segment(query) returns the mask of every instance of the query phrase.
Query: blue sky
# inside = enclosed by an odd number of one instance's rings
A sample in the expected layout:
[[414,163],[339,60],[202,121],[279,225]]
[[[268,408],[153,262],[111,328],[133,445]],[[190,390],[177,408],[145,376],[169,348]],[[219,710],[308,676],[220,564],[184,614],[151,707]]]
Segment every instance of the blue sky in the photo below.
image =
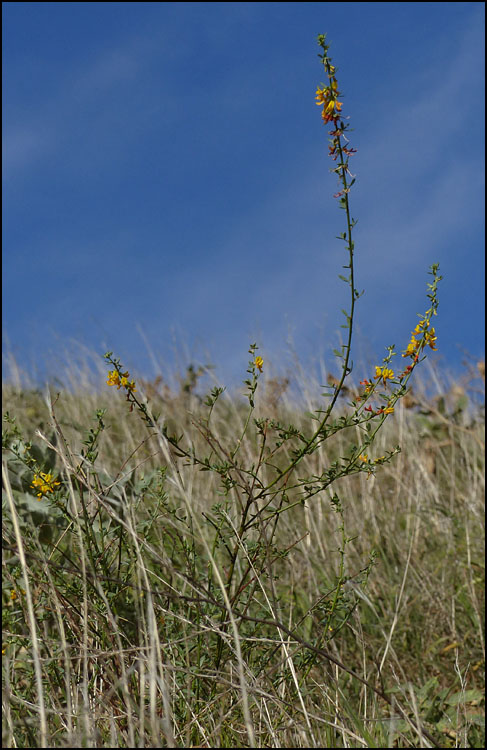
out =
[[68,352],[115,352],[131,371],[152,376],[190,361],[214,363],[222,383],[245,375],[248,345],[255,340],[274,371],[289,368],[291,348],[305,367],[315,357],[328,357],[338,340],[349,290],[337,277],[344,262],[343,244],[335,238],[344,228],[344,216],[332,194],[338,190],[327,153],[327,132],[314,101],[316,87],[323,79],[316,36],[326,31],[357,153],[351,163],[358,180],[351,195],[352,215],[359,220],[355,231],[357,287],[366,290],[357,307],[355,357],[370,362],[383,356],[388,343],[404,349],[419,314],[425,310],[428,266],[439,261],[443,276],[437,325],[440,352],[433,356],[455,369],[468,352],[475,360],[484,354],[484,3],[147,3],[5,2],[3,9],[3,290],[4,347],[33,378],[58,372]]

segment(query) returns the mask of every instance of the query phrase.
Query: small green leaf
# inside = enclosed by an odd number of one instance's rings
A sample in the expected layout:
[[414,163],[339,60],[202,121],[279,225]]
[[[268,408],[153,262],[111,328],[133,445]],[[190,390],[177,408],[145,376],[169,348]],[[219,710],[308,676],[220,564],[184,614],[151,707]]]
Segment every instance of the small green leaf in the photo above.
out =
[[469,703],[477,701],[483,700],[484,696],[481,690],[474,689],[458,692],[452,695],[445,701],[448,705],[453,706]]

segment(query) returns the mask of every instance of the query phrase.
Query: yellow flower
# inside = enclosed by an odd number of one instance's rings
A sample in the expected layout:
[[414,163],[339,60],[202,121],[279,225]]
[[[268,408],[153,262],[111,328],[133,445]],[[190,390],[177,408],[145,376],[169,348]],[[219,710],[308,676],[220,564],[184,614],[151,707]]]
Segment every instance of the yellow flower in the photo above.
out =
[[108,376],[107,383],[110,387],[116,385],[119,390],[120,386],[120,378],[118,373],[117,370],[111,370],[113,371],[109,371]]
[[365,463],[366,462],[368,462],[368,458],[367,454],[362,454],[359,456],[359,460]]
[[425,343],[429,345],[432,350],[436,350],[435,341],[436,343],[437,337],[435,334],[435,330],[432,326],[431,330],[426,332],[425,335]]
[[343,105],[344,104],[336,100],[330,100],[327,105],[325,109],[325,113],[328,114],[332,112],[335,108],[339,113],[341,110]]
[[39,474],[35,474],[31,486],[34,489],[38,489],[37,496],[39,500],[44,495],[55,492],[54,488],[60,485],[59,481],[55,479],[53,475],[49,473],[40,472]]
[[420,345],[420,342],[415,339],[414,335],[413,335],[407,347],[405,352],[401,355],[404,357],[410,356],[414,356],[416,353]]
[[129,372],[120,373],[115,369],[108,372],[107,385],[112,386],[117,386],[117,389],[124,387],[127,391],[132,392],[136,390],[136,386],[134,380],[129,381]]
[[418,324],[414,330],[413,334],[418,334],[422,333],[422,329],[426,326],[427,327],[429,327],[429,322],[425,320],[421,320]]
[[328,101],[329,91],[329,87],[325,87],[321,90],[318,86],[316,93],[316,103],[319,107],[320,106]]
[[135,381],[133,380],[129,381],[129,375],[128,370],[127,372],[122,374],[120,381],[121,386],[125,388],[127,391],[132,392],[136,390]]
[[261,373],[262,371],[264,361],[262,357],[259,356],[255,359],[254,364],[255,366]]
[[393,370],[385,367],[375,366],[375,374],[374,379],[381,379],[386,386],[386,381],[393,378],[394,374]]
[[387,407],[384,411],[385,414],[390,414],[394,413],[394,407]]

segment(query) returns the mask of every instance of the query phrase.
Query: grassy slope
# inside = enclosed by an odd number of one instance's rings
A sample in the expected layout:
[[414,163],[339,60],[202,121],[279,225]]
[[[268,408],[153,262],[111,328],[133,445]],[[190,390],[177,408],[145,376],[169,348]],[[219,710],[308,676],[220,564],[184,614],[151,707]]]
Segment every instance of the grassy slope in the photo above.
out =
[[[237,572],[244,584],[239,612],[264,622],[227,618],[219,581],[228,574],[228,550],[214,529],[226,523],[215,503],[226,504],[217,475],[179,461],[127,406],[120,392],[62,392],[54,405],[57,427],[41,393],[10,385],[4,387],[4,405],[46,468],[52,466],[63,482],[61,494],[73,518],[70,523],[51,499],[36,500],[29,486],[32,475],[6,450],[12,494],[17,511],[28,579],[26,586],[12,517],[4,495],[4,746],[38,746],[44,734],[49,746],[108,746],[411,747],[432,745],[404,719],[405,714],[427,729],[439,746],[483,747],[483,536],[484,436],[481,410],[471,408],[465,383],[446,387],[437,383],[437,395],[398,409],[386,423],[370,453],[378,457],[399,443],[403,451],[373,476],[361,473],[333,485],[343,504],[346,533],[345,568],[352,577],[367,565],[373,547],[378,554],[366,586],[348,583],[330,624],[325,618],[339,570],[340,520],[326,491],[280,515],[278,532],[259,569],[252,569],[252,536],[237,558]],[[191,388],[176,393],[158,383],[144,385],[156,411],[191,444],[208,454],[208,446],[192,420],[203,408]],[[310,419],[277,381],[268,381],[258,402],[258,412],[287,424],[308,425]],[[96,465],[84,487],[73,480],[73,471],[96,408],[107,407]],[[241,431],[245,409],[235,396],[216,405],[212,426],[221,444]],[[350,429],[305,459],[302,475],[311,475],[347,450]],[[326,650],[364,680],[368,685],[303,646],[302,640]],[[242,462],[257,463],[258,443],[250,438],[241,445]],[[239,510],[231,492],[226,516],[238,524]],[[385,703],[371,686],[388,695],[394,706]],[[301,393],[320,392],[309,382]],[[344,626],[339,619],[356,605]],[[38,637],[38,650],[32,647],[33,628]],[[166,466],[165,479],[157,471]]]

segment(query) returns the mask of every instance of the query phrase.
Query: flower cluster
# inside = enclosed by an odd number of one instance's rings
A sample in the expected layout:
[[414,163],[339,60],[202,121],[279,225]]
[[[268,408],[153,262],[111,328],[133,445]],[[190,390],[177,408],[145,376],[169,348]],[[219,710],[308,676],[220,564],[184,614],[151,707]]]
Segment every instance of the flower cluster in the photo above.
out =
[[394,374],[393,370],[385,367],[375,366],[375,374],[374,378],[378,380],[382,380],[384,385],[387,385],[387,379],[391,380],[394,378]]
[[386,407],[381,407],[376,411],[376,415],[385,414],[390,414],[394,413],[394,407],[388,404]]
[[135,381],[133,380],[129,381],[129,372],[120,373],[115,369],[108,372],[108,378],[106,382],[110,386],[116,386],[118,390],[122,387],[126,389],[129,392],[134,392],[136,389]]
[[359,456],[359,460],[363,465],[363,469],[367,471],[367,481],[370,477],[370,476],[375,474],[375,470],[376,466],[381,464],[385,462],[386,458],[385,456],[381,456],[375,459],[369,459],[368,454],[362,454]]
[[333,66],[329,65],[328,71],[330,76],[330,85],[322,88],[318,87],[316,93],[316,104],[319,106],[323,106],[322,114],[322,118],[325,123],[338,120],[343,104],[336,99],[341,94],[338,90],[338,85],[334,75],[335,69]]
[[37,495],[38,500],[49,493],[53,493],[55,491],[55,487],[60,485],[60,483],[52,474],[48,473],[40,472],[39,474],[35,474],[32,482],[31,487],[38,490]]
[[[381,380],[386,387],[387,385],[387,381],[394,379],[394,373],[392,369],[385,367],[376,366],[374,379]],[[375,410],[371,405],[366,406],[363,410],[371,413],[375,416],[383,414],[390,414],[394,413],[394,408],[390,403]],[[370,380],[365,379],[359,383],[364,386],[364,391],[362,395],[358,395],[355,400],[359,402],[367,399],[374,389],[374,383]]]
[[362,454],[359,456],[359,460],[364,463],[378,463],[382,462],[385,458],[385,456],[382,456],[377,458],[372,461],[370,461],[367,454]]
[[108,386],[116,386],[117,390],[124,389],[126,401],[130,404],[130,413],[136,408],[141,414],[143,419],[152,427],[154,427],[158,419],[149,413],[147,405],[138,400],[135,394],[136,388],[135,380],[130,380],[130,376],[128,371],[124,371],[123,367],[119,359],[113,357],[113,353],[110,351],[104,354],[104,358],[112,365],[114,369],[108,371],[108,377],[106,382]]
[[[322,108],[322,119],[325,124],[332,123],[334,128],[330,132],[329,154],[334,161],[339,161],[334,171],[340,176],[342,187],[339,192],[334,195],[335,198],[342,198],[350,192],[351,183],[347,184],[346,174],[353,178],[348,168],[348,160],[357,150],[348,146],[348,140],[344,135],[349,126],[344,122],[342,113],[343,103],[337,99],[340,95],[336,74],[336,68],[331,63],[331,59],[328,55],[329,44],[327,46],[325,35],[320,35],[317,40],[324,53],[319,55],[321,59],[328,78],[328,85],[318,86],[316,92],[316,104]],[[347,145],[341,140],[342,136]]]
[[416,363],[418,360],[419,354],[423,348],[427,345],[433,350],[436,351],[436,347],[435,345],[437,338],[434,327],[430,327],[430,322],[426,319],[422,319],[412,332],[410,341],[406,349],[401,356],[406,357],[411,357]]

